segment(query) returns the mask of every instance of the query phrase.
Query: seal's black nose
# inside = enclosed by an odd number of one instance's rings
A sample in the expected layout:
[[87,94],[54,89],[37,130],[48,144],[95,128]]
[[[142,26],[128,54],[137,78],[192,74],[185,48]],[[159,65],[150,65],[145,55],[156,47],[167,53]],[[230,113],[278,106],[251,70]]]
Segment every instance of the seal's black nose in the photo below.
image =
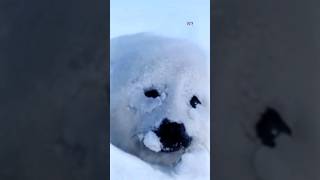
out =
[[192,140],[192,139],[186,132],[184,124],[175,122],[171,122],[167,119],[164,119],[159,127],[159,128],[154,131],[156,135],[160,138],[160,142],[161,142],[163,146],[161,151],[164,152],[172,152],[177,151],[183,148],[187,148],[190,144]]

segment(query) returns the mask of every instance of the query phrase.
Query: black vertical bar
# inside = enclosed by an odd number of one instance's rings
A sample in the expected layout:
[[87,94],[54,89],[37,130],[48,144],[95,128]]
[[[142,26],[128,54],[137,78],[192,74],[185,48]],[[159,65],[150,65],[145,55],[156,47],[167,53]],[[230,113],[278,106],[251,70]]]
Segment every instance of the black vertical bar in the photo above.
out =
[[58,0],[52,1],[32,0],[28,1],[10,0],[2,0],[0,4],[0,180],[35,180],[39,179],[80,180],[105,180],[108,175],[108,102],[108,84],[107,80],[108,68],[108,28],[109,22],[108,13],[109,9],[107,0]]

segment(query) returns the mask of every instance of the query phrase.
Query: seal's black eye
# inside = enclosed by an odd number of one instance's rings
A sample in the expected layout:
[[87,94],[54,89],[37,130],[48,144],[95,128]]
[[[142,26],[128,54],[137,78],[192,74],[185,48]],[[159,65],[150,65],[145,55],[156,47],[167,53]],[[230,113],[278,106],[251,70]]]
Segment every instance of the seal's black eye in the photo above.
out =
[[197,104],[201,104],[200,100],[195,96],[193,96],[190,101],[190,105],[194,108],[196,108]]
[[155,98],[161,95],[159,93],[156,89],[150,89],[148,90],[147,90],[144,92],[145,96],[151,98]]

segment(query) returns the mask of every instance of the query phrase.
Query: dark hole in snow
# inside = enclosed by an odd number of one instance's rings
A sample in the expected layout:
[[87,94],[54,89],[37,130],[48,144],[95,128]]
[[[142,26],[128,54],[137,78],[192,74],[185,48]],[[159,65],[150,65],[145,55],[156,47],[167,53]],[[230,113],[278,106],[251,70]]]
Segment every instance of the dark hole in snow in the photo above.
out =
[[196,108],[197,104],[201,104],[200,100],[195,96],[193,96],[190,101],[190,105],[194,108]]
[[160,141],[162,145],[162,147],[161,151],[164,152],[172,152],[180,150],[180,149],[188,147],[190,144],[192,139],[191,137],[187,135],[184,124],[174,122],[170,122],[168,119],[164,119],[158,129],[154,131],[156,135],[160,138]]
[[275,139],[282,133],[286,134],[290,136],[292,134],[291,130],[283,120],[279,113],[274,109],[269,107],[262,113],[262,114],[260,118],[257,122],[255,127],[257,136],[258,136],[263,144],[267,146],[272,148],[276,146]]
[[160,96],[159,92],[155,89],[149,89],[151,90],[146,90],[144,93],[146,97],[156,98],[156,97]]

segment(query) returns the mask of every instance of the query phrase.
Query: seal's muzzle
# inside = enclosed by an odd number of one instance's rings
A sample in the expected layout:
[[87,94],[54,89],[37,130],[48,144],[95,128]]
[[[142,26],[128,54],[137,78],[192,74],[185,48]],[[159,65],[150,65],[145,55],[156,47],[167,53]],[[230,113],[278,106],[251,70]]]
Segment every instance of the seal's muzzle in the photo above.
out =
[[155,134],[160,138],[160,142],[162,143],[162,147],[161,151],[164,152],[172,152],[177,151],[183,148],[187,148],[190,144],[192,140],[192,139],[186,132],[184,124],[175,122],[171,122],[167,119],[164,119],[160,125],[158,129],[154,130]]

